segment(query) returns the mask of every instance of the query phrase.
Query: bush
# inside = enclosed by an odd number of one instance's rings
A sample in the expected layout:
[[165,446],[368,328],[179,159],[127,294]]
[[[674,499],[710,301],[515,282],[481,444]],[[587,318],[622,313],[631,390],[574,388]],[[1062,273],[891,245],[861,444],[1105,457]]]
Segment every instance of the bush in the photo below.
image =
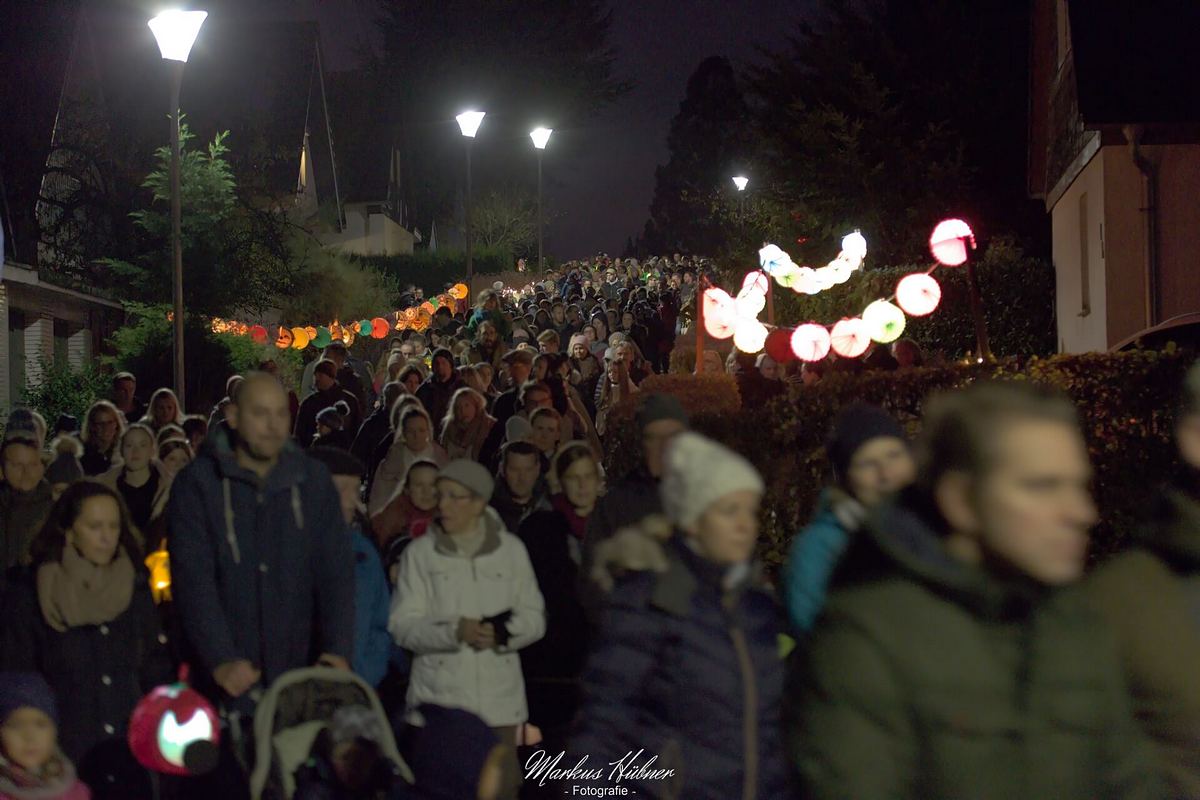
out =
[[[423,289],[427,297],[442,293],[447,286],[466,280],[467,273],[465,252],[451,250],[417,251],[412,254],[395,256],[359,256],[354,258],[365,265],[369,266],[398,283],[401,288],[411,284]],[[473,266],[476,274],[495,274],[512,270],[515,263],[514,255],[506,249],[476,248],[473,253]]]
[[[1093,493],[1101,512],[1101,522],[1093,533],[1093,556],[1099,559],[1113,552],[1133,528],[1155,487],[1169,478],[1178,464],[1172,437],[1175,407],[1184,375],[1195,355],[1172,350],[1164,352],[1136,351],[1114,354],[1059,355],[1050,358],[1010,359],[993,364],[960,364],[892,372],[834,373],[813,388],[800,387],[762,407],[729,411],[739,404],[732,381],[717,383],[714,377],[669,376],[671,381],[647,387],[679,395],[692,414],[694,428],[747,456],[761,472],[767,485],[760,553],[769,567],[777,568],[785,558],[790,539],[811,518],[819,492],[831,476],[822,443],[834,417],[842,407],[856,401],[875,403],[891,412],[915,435],[925,400],[931,393],[961,387],[980,379],[1030,380],[1062,390],[1076,404],[1095,470]],[[633,469],[640,455],[632,425],[623,425],[607,444],[606,468],[615,479]]]
[[39,360],[39,377],[27,384],[22,396],[23,404],[39,412],[46,420],[51,431],[60,413],[74,416],[82,426],[88,408],[95,402],[107,397],[111,381],[94,362],[77,371],[64,363]]
[[[285,376],[296,373],[301,358],[297,350],[280,351],[273,344],[257,345],[248,337],[213,333],[200,319],[190,317],[186,322],[184,340],[185,347],[188,413],[206,413],[224,396],[226,379],[233,374],[256,368],[260,361],[272,358],[276,360]],[[173,386],[173,331],[166,307],[129,305],[129,322],[113,334],[114,355],[106,361],[118,370],[131,372],[138,378],[139,392],[145,400],[154,389]]]
[[[1004,240],[994,240],[976,264],[991,348],[997,356],[1049,355],[1057,352],[1055,317],[1055,275],[1050,263],[1025,255],[1020,248]],[[797,294],[776,284],[774,295],[777,322],[788,326],[811,321],[832,325],[844,316],[857,316],[872,300],[893,295],[897,282],[907,274],[930,269],[928,263],[908,266],[869,268],[856,272],[847,282],[816,295]],[[970,311],[966,269],[940,268],[933,273],[943,291],[941,303],[935,313],[923,318],[909,317],[904,336],[914,339],[928,355],[940,353],[953,360],[976,350],[974,326]],[[745,270],[729,274],[726,283],[737,282],[733,290],[739,289]]]

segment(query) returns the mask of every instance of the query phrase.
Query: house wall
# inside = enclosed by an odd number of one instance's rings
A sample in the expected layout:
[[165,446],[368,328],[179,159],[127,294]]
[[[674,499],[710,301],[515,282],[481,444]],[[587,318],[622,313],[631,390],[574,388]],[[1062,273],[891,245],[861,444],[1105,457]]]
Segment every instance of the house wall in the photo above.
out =
[[1063,352],[1083,352],[1107,349],[1107,289],[1105,282],[1107,256],[1105,239],[1104,212],[1105,162],[1098,156],[1092,159],[1051,209],[1052,225],[1052,257],[1056,274],[1056,315],[1058,323],[1059,350]]
[[1146,148],[1159,166],[1158,204],[1160,298],[1161,322],[1181,314],[1200,311],[1200,192],[1200,145],[1175,145],[1156,148]]
[[411,254],[413,250],[413,235],[385,214],[379,213],[367,214],[364,205],[351,205],[346,207],[346,229],[339,235],[321,237],[322,244],[343,253],[359,255],[390,255]]
[[1106,285],[1108,296],[1107,328],[1104,349],[1150,326],[1146,308],[1144,215],[1141,209],[1145,205],[1141,174],[1133,164],[1127,147],[1110,146],[1102,148],[1099,156],[1104,162],[1104,184],[1107,267]]

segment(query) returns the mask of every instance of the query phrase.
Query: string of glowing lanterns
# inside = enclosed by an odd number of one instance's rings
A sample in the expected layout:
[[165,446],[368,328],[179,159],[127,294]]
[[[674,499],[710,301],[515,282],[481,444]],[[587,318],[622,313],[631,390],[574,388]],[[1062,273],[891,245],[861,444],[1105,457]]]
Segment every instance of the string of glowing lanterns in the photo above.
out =
[[855,358],[865,354],[872,341],[885,344],[900,338],[906,326],[906,316],[923,317],[935,311],[941,301],[941,287],[931,274],[938,266],[955,267],[966,262],[969,250],[975,248],[975,239],[969,225],[958,218],[941,221],[930,235],[930,250],[937,263],[927,271],[909,274],[899,281],[892,298],[874,300],[856,317],[846,317],[829,326],[810,321],[790,330],[779,328],[770,331],[757,317],[765,307],[770,278],[795,292],[814,295],[847,281],[861,267],[867,253],[867,242],[858,230],[844,237],[839,255],[825,267],[815,268],[797,266],[786,252],[772,244],[759,250],[761,269],[747,274],[736,298],[716,286],[703,292],[704,327],[715,339],[733,338],[734,345],[742,352],[757,353],[765,349],[777,361],[789,361],[791,356],[806,361],[821,361],[831,350],[843,358]]
[[[414,306],[392,312],[394,322],[382,316],[349,323],[332,322],[327,325],[315,326],[279,327],[274,343],[277,348],[303,350],[310,346],[322,349],[337,340],[350,347],[358,336],[368,336],[375,339],[385,339],[392,331],[410,329],[421,333],[431,325],[434,313],[441,306],[449,306],[452,310],[469,295],[466,284],[459,283],[437,297]],[[265,326],[215,318],[211,324],[212,332],[248,336],[257,344],[267,344],[271,335]]]

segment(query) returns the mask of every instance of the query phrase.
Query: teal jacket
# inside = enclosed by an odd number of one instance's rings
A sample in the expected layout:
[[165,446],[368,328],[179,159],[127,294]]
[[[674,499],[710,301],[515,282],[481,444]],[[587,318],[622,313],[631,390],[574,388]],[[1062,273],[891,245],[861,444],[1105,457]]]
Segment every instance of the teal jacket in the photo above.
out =
[[783,585],[789,621],[796,631],[806,634],[811,631],[825,603],[827,590],[833,572],[846,549],[852,534],[838,518],[834,509],[835,503],[848,499],[836,488],[826,488],[821,494],[815,515],[809,525],[794,537],[783,576]]

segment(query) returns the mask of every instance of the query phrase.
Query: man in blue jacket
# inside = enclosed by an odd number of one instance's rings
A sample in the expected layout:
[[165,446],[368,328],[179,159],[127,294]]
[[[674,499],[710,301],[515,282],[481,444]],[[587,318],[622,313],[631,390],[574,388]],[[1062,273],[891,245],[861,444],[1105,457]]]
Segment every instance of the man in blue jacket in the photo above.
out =
[[239,713],[250,713],[256,692],[289,670],[318,663],[345,669],[353,652],[354,560],[333,481],[326,467],[307,457],[290,441],[288,399],[281,385],[270,375],[252,374],[243,382],[227,412],[230,431],[215,433],[195,461],[175,477],[168,510],[174,598],[185,637],[193,653],[197,683]]
[[851,538],[868,518],[871,509],[889,496],[910,484],[915,476],[915,464],[902,428],[886,411],[870,405],[857,403],[844,409],[835,420],[826,444],[827,455],[833,467],[835,483],[822,492],[814,518],[793,540],[783,580],[789,619],[799,633],[809,633],[824,605],[829,581]]

